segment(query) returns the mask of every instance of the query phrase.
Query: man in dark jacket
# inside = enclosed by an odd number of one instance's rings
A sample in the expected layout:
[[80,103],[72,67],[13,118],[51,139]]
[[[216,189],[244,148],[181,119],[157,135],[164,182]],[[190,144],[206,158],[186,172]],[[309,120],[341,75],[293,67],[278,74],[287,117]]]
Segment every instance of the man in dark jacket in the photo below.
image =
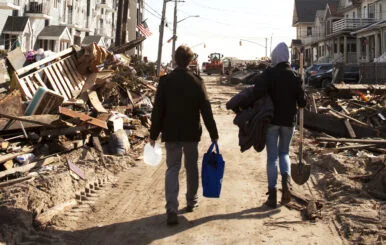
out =
[[302,81],[298,73],[292,70],[289,63],[289,50],[286,44],[283,42],[278,44],[272,52],[271,56],[272,62],[272,67],[265,70],[255,81],[254,92],[256,100],[267,94],[270,95],[274,105],[274,115],[270,125],[267,130],[266,140],[267,158],[268,192],[269,196],[266,205],[272,208],[276,208],[277,204],[276,190],[277,176],[277,159],[279,156],[279,165],[282,178],[282,197],[281,202],[283,205],[289,203],[291,196],[288,185],[290,178],[290,165],[289,152],[296,121],[297,107],[305,107],[306,103],[302,86]]
[[175,58],[177,66],[170,74],[161,77],[158,87],[151,119],[152,123],[150,130],[150,144],[154,146],[156,140],[162,131],[162,139],[165,143],[167,169],[165,178],[165,189],[167,220],[167,225],[173,225],[178,223],[178,218],[177,213],[179,204],[178,202],[179,182],[178,178],[181,165],[182,152],[184,153],[187,182],[187,191],[186,196],[187,206],[186,210],[190,212],[197,206],[198,172],[198,145],[202,132],[200,121],[200,113],[209,132],[212,141],[217,141],[218,137],[217,127],[213,117],[211,107],[202,78],[186,69],[192,59],[194,54],[190,48],[185,46],[180,46],[175,53]]

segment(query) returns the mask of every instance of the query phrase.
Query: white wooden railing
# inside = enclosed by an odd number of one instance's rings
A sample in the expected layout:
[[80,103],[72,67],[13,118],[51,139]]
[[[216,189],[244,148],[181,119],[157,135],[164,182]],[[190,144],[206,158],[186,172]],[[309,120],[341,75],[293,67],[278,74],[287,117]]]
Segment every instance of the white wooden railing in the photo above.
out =
[[375,23],[378,20],[374,19],[347,19],[345,18],[334,22],[333,25],[333,33],[334,33],[346,30],[354,30],[367,25]]

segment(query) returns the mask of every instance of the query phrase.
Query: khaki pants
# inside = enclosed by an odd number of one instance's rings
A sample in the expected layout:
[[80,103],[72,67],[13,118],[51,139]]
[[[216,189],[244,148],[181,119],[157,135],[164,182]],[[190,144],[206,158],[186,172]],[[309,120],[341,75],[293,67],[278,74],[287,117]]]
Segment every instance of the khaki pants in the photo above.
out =
[[167,168],[165,178],[165,187],[166,207],[167,213],[172,212],[178,212],[178,208],[179,204],[178,200],[179,186],[179,172],[181,167],[182,153],[184,154],[184,160],[186,171],[187,182],[187,186],[186,201],[188,206],[193,206],[197,201],[197,192],[199,183],[198,166],[197,159],[198,161],[198,142],[165,142],[166,152],[166,158]]

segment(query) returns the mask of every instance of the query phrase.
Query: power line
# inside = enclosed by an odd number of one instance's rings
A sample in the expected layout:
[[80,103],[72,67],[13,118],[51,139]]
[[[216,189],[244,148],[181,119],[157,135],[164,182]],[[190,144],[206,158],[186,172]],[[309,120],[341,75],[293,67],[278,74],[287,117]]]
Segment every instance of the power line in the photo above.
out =
[[148,4],[145,2],[144,3],[147,7],[153,11],[160,17],[161,17],[161,15],[158,11],[153,8]]

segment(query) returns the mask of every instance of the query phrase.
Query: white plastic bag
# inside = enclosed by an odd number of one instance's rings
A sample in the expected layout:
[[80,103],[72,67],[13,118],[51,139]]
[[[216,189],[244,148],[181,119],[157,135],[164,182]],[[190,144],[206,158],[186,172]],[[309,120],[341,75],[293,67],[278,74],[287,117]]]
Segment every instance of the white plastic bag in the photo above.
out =
[[157,143],[156,142],[153,148],[150,144],[151,143],[147,143],[144,148],[144,162],[149,165],[155,166],[160,164],[162,159],[162,151],[160,145]]

